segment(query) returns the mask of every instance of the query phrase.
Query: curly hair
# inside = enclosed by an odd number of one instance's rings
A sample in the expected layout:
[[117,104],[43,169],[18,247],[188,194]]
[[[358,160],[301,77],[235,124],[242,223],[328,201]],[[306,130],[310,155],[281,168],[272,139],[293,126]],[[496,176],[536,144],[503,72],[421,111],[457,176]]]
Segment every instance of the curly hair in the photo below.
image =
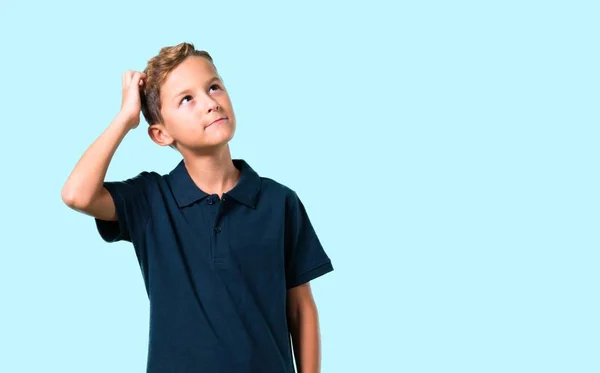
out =
[[144,117],[149,125],[157,123],[163,123],[161,112],[160,88],[166,79],[169,73],[173,70],[188,57],[193,56],[197,56],[205,58],[214,65],[213,60],[209,53],[203,50],[197,50],[192,43],[183,42],[177,45],[164,47],[160,50],[159,54],[153,57],[148,61],[147,66],[144,71],[146,78],[141,90],[141,107]]

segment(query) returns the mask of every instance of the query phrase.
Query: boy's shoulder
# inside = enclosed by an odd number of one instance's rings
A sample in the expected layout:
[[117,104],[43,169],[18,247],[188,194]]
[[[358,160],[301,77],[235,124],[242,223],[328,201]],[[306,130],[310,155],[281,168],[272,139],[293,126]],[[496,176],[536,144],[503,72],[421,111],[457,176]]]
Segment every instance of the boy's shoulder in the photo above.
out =
[[293,198],[297,197],[296,191],[289,186],[270,177],[260,176],[261,186],[261,192],[270,194],[274,194],[281,195],[288,198]]

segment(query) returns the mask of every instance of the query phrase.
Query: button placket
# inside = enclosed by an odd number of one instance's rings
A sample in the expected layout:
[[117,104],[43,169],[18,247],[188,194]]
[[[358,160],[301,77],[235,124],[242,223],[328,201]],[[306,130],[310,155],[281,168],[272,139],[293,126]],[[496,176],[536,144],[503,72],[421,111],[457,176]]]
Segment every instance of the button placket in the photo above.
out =
[[219,237],[221,232],[223,231],[223,223],[224,215],[229,204],[229,199],[224,195],[219,199],[214,202],[218,202],[218,210],[215,218],[213,232],[213,241],[214,247],[213,254],[214,252],[213,261],[222,262],[227,255],[226,242],[224,237]]

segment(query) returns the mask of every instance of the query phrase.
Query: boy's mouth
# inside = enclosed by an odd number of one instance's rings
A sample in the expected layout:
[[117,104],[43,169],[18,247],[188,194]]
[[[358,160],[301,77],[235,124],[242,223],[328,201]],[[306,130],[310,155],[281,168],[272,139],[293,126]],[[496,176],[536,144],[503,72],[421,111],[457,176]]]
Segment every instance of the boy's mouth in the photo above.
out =
[[226,117],[223,117],[219,118],[215,120],[205,127],[206,128],[207,128],[215,124],[217,124],[223,121],[228,120],[228,118]]

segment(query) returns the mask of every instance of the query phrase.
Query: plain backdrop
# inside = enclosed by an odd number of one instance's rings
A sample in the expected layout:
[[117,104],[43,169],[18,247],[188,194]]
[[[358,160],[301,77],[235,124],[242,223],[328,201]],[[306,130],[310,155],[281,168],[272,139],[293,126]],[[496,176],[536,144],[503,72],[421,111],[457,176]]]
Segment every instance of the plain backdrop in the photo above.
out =
[[[142,70],[161,47],[186,41],[210,52],[231,94],[239,126],[231,145],[233,157],[246,159],[260,174],[286,184],[300,195],[336,270],[312,283],[320,314],[324,373],[347,372],[600,372],[599,234],[598,116],[599,89],[599,7],[593,1],[355,1],[303,2],[220,1],[168,2],[8,2],[0,6],[1,145],[0,372],[143,372],[146,365],[149,307],[133,248],[126,243],[106,244],[99,237],[92,219],[69,210],[61,201],[60,189],[81,154],[115,117],[121,102],[121,74],[128,69]],[[180,160],[178,153],[150,142],[143,122],[121,145],[107,174],[110,180],[126,179],[145,169],[168,173]]]

